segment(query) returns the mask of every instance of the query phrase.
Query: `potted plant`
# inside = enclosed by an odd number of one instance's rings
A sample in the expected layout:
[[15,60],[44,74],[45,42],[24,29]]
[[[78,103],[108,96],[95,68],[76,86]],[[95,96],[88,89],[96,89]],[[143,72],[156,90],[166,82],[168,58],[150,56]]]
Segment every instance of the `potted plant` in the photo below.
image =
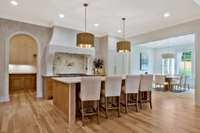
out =
[[103,74],[103,64],[104,66],[103,60],[99,58],[95,58],[93,62],[94,68],[94,73],[97,74]]

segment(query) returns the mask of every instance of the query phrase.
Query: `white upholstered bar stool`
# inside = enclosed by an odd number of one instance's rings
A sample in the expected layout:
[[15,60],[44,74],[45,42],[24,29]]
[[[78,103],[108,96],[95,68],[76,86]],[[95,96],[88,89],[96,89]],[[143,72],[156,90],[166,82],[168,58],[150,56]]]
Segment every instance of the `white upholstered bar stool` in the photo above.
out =
[[[106,76],[105,83],[105,88],[102,93],[105,99],[105,103],[104,106],[102,106],[104,109],[106,114],[106,118],[108,118],[108,110],[114,110],[112,109],[118,110],[118,117],[120,117],[120,97],[121,93],[122,77],[120,76],[108,76],[107,78]],[[114,104],[114,102],[113,98],[115,98],[117,98],[117,105]],[[112,101],[110,103],[108,98],[111,98],[113,99],[109,99]]]
[[[100,98],[101,82],[101,78],[99,77],[82,77],[81,80],[81,86],[80,93],[79,97],[80,95],[81,105],[81,111],[83,126],[84,124],[84,117],[87,116],[96,115],[97,117],[97,121],[99,124],[99,104]],[[96,102],[96,108],[93,107],[95,106],[92,106],[93,110],[93,112],[88,113],[85,111],[84,110],[84,102],[89,102],[87,101],[92,101]]]
[[139,75],[128,75],[126,78],[125,82],[125,86],[123,86],[122,91],[124,95],[125,93],[125,103],[122,103],[122,105],[125,105],[125,110],[127,114],[128,110],[128,106],[136,106],[136,110],[138,113],[138,96],[140,84],[141,76]]
[[152,94],[151,90],[152,90],[153,79],[153,75],[141,75],[141,79],[139,93],[139,101],[141,109],[142,107],[142,103],[150,103],[150,106],[152,110]]

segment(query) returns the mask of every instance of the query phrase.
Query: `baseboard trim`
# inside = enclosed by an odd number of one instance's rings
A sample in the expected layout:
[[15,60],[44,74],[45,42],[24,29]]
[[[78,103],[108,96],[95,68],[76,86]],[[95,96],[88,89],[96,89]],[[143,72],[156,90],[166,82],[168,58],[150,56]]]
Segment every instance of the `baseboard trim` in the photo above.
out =
[[9,96],[0,96],[0,102],[6,102],[10,101],[10,100]]
[[43,94],[37,94],[36,97],[39,98],[43,98]]

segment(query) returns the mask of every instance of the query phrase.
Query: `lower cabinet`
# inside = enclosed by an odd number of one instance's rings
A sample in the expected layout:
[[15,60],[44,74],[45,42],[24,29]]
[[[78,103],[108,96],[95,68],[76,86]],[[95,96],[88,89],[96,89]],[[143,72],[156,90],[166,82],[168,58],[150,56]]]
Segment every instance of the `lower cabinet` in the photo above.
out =
[[52,99],[53,97],[53,79],[52,81],[51,77],[43,77],[43,90],[44,98],[48,100],[48,99]]
[[36,89],[36,74],[10,74],[9,77],[9,87],[10,91],[22,90],[29,89],[33,90]]

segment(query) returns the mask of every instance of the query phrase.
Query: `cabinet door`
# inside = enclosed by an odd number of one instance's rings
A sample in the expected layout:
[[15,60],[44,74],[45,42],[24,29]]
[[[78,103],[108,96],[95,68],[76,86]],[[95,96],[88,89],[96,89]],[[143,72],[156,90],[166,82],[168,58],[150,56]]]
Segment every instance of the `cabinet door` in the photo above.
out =
[[16,35],[18,36],[14,36],[11,40],[10,45],[10,62],[8,63],[13,64],[23,64],[21,65],[27,64],[32,65],[36,64],[36,58],[37,48],[37,44],[33,38],[29,36],[25,35]]
[[52,79],[47,77],[48,78],[43,78],[44,91],[44,95],[45,99],[49,99],[53,97],[53,80]]
[[24,81],[22,77],[10,77],[10,88],[11,92],[13,90],[18,90],[23,89],[24,85],[23,87],[23,81]]
[[24,77],[24,89],[33,89],[34,87],[34,82],[33,84],[34,81],[32,77]]

